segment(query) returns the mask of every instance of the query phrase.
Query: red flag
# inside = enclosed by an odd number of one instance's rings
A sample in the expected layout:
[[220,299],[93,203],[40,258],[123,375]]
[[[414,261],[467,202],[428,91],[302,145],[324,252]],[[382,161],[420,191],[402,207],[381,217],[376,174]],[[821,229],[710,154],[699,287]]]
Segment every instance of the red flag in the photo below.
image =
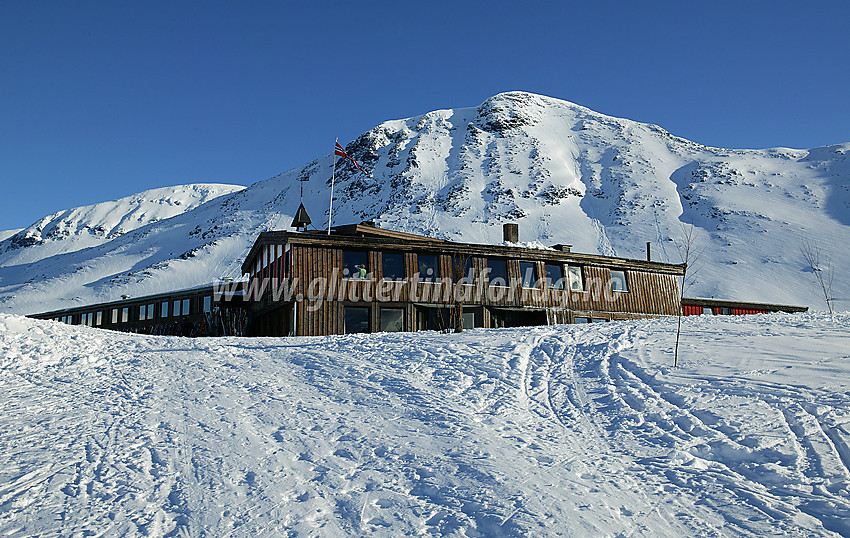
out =
[[365,173],[356,161],[351,157],[347,155],[341,145],[337,142],[335,145],[335,155],[343,157],[351,161],[357,168],[359,170],[365,174]]

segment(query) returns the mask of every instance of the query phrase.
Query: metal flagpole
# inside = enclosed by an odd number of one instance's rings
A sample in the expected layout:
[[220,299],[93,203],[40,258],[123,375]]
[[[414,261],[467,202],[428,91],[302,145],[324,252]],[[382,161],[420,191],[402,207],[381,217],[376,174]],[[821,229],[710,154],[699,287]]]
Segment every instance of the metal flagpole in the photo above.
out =
[[332,179],[330,199],[329,215],[328,226],[328,235],[332,234],[331,233],[332,212],[333,204],[333,196],[335,176],[336,149],[338,141],[336,137],[335,142],[334,150],[332,154],[333,163],[332,170]]

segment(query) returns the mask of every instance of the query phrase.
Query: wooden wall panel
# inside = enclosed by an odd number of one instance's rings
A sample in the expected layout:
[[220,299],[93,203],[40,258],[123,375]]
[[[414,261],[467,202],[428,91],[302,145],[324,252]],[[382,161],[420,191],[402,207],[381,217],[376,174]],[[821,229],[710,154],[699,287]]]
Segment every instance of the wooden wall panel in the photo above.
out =
[[[470,256],[475,278],[473,288],[466,294],[470,299],[464,304],[514,308],[553,309],[546,315],[551,323],[568,323],[583,312],[587,317],[675,314],[678,307],[677,276],[627,268],[628,292],[614,292],[610,290],[610,272],[607,267],[583,265],[584,292],[551,289],[540,280],[545,276],[545,262],[531,259],[507,259],[509,287],[490,290],[486,280],[479,278],[486,269],[486,257]],[[379,326],[379,304],[393,302],[405,306],[405,326],[412,331],[416,326],[416,311],[410,301],[450,305],[453,301],[455,285],[452,281],[451,255],[438,254],[441,278],[437,283],[381,281],[381,249],[377,247],[368,251],[369,273],[373,280],[342,279],[343,249],[318,246],[292,245],[293,276],[299,277],[295,292],[303,297],[319,288],[309,286],[314,276],[326,279],[322,307],[308,313],[300,304],[295,327],[299,334],[334,334],[343,332],[342,307],[339,300],[358,302],[372,307],[371,321],[375,331]],[[540,287],[523,289],[519,261],[530,261],[535,264],[535,271]],[[416,251],[403,251],[406,276],[410,279],[416,272]],[[488,326],[493,322],[485,308],[482,322]],[[417,292],[411,296],[411,287]],[[399,247],[387,250],[399,251]]]

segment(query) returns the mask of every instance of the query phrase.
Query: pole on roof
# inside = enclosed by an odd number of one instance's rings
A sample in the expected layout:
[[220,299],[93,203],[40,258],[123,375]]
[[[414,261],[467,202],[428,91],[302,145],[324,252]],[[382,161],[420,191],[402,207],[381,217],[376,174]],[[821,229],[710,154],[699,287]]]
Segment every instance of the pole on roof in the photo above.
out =
[[328,235],[332,234],[331,233],[332,214],[333,206],[333,194],[335,178],[336,149],[338,142],[338,138],[335,138],[335,144],[334,151],[332,154],[333,163],[332,166],[332,181],[330,195],[329,217],[328,222]]

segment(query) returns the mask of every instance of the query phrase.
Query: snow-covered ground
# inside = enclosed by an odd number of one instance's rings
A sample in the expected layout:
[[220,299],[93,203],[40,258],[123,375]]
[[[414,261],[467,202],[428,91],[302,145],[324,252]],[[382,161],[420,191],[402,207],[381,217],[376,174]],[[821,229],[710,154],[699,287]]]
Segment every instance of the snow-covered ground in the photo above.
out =
[[127,335],[0,314],[0,533],[5,536],[164,535],[174,536],[399,535],[420,533],[465,536],[601,536],[850,535],[850,313],[830,317],[820,314],[686,318],[678,368],[671,368],[675,319],[572,326],[469,331],[462,334],[406,333],[277,339],[192,339]]

